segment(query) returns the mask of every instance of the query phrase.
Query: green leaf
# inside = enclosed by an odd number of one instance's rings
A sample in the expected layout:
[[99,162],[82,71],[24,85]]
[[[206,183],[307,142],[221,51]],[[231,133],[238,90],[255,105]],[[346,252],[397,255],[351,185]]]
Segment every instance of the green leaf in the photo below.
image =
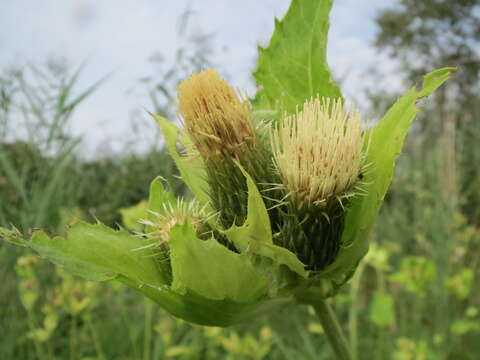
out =
[[358,263],[368,250],[368,236],[376,218],[380,207],[392,178],[396,157],[400,154],[405,137],[412,122],[419,109],[416,102],[430,95],[450,77],[455,68],[443,68],[425,75],[421,87],[414,87],[400,98],[390,109],[379,123],[370,129],[365,145],[368,150],[366,156],[366,163],[370,164],[370,168],[364,175],[366,196],[359,196],[352,201],[352,205],[346,217],[345,229],[342,238],[342,246],[334,263],[322,271],[325,277],[334,279],[342,283],[353,273]]
[[57,237],[50,238],[42,231],[37,231],[33,233],[31,240],[24,243],[47,259],[58,265],[63,266],[70,272],[90,280],[101,281],[112,279],[120,275],[127,277],[140,284],[148,284],[154,286],[159,286],[165,284],[164,276],[160,272],[152,253],[149,249],[137,250],[143,245],[140,239],[123,230],[116,231],[101,224],[90,224],[80,221],[72,225],[68,232],[67,238]]
[[174,160],[183,180],[194,195],[197,201],[202,205],[206,205],[210,203],[210,199],[207,192],[208,188],[207,178],[203,164],[203,160],[199,156],[195,158],[185,158],[178,153],[177,144],[182,145],[185,149],[189,149],[193,146],[190,140],[186,135],[181,136],[180,130],[168,120],[158,115],[151,114],[157,121],[166,141],[166,144],[170,154]]
[[327,38],[329,25],[329,13],[333,0],[293,0],[283,20],[275,20],[275,31],[267,48],[259,48],[258,68],[253,74],[257,84],[260,88],[253,102],[255,109],[269,109],[280,108],[290,113],[295,112],[297,106],[302,105],[306,100],[318,95],[335,98],[342,97],[339,87],[335,83],[326,61]]
[[[159,176],[151,182],[150,187],[149,198],[147,208],[146,220],[152,224],[154,224],[158,221],[157,214],[164,214],[164,205],[175,205],[177,201],[173,193],[164,189],[162,182],[166,180]],[[164,274],[164,279],[169,285],[171,282],[171,274],[170,263],[167,261],[159,261],[158,263],[161,273]],[[160,258],[169,258],[168,247],[161,246],[156,248],[157,254]],[[151,233],[157,230],[154,226],[148,224],[145,228],[146,234]]]
[[[172,192],[165,190],[162,182],[166,180],[159,176],[152,181],[150,185],[149,199],[148,201],[146,219],[152,222],[156,222],[157,218],[155,214],[162,214],[164,210],[164,205],[170,204],[173,205],[177,203],[175,196]],[[153,231],[152,226],[147,226],[146,231],[149,232]]]
[[246,251],[272,259],[277,263],[285,265],[303,277],[307,277],[308,273],[305,269],[305,265],[300,261],[296,255],[287,249],[273,244],[270,219],[262,197],[254,182],[248,173],[238,164],[237,164],[245,177],[247,182],[248,194],[248,210],[246,222],[241,226],[234,225],[229,229],[222,232],[242,251]]
[[[249,301],[242,301],[229,299],[213,300],[199,294],[190,288],[181,293],[175,292],[163,280],[163,274],[159,274],[156,261],[149,249],[138,250],[139,239],[122,230],[116,231],[100,224],[93,225],[77,221],[71,228],[66,239],[59,237],[51,238],[41,231],[34,232],[31,241],[25,241],[17,231],[0,228],[0,236],[15,244],[32,248],[44,257],[72,273],[93,281],[119,281],[148,297],[173,315],[197,324],[211,326],[227,326],[257,317],[262,314],[293,303],[295,299],[291,296],[268,298],[264,296],[265,280],[262,275],[258,278],[252,278],[250,265],[237,265],[245,260],[244,256],[231,252],[237,259],[227,258],[235,263],[234,267],[238,272],[235,279],[230,275],[231,282],[227,286],[231,292],[237,286],[247,293],[236,296]],[[226,260],[223,266],[217,266],[223,272],[232,264]],[[241,286],[235,283],[238,279],[244,279]],[[182,242],[182,234],[178,239]],[[255,292],[262,298],[259,300]],[[248,277],[251,281],[247,282]]]
[[250,302],[266,296],[268,284],[266,277],[256,270],[246,255],[235,253],[219,243],[213,238],[206,240],[199,239],[192,225],[191,224],[177,225],[172,229],[169,240],[173,277],[172,289],[177,292],[184,293],[188,288],[209,299],[218,300],[228,299],[239,302]]
[[294,298],[291,296],[268,299],[246,303],[242,303],[228,299],[220,300],[212,300],[200,295],[192,290],[188,290],[183,294],[172,291],[168,286],[158,287],[153,287],[148,285],[140,286],[134,282],[127,278],[119,277],[118,280],[140,292],[154,301],[170,313],[175,316],[196,324],[208,326],[229,326],[250,319],[254,319],[260,315],[294,303]]
[[[163,213],[163,208],[165,204],[169,204],[173,205],[177,202],[175,196],[172,192],[165,190],[162,182],[167,181],[158,175],[151,183],[150,188],[148,204],[148,210],[152,212],[159,213]],[[154,219],[154,217],[149,217],[149,220]]]

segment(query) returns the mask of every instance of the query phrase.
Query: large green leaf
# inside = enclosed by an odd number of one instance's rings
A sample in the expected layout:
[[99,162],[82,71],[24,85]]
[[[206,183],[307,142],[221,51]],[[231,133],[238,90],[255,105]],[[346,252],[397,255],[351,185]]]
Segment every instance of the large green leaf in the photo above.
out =
[[235,253],[219,243],[213,238],[206,240],[199,239],[192,225],[187,223],[183,225],[177,225],[171,230],[169,242],[173,277],[172,290],[183,294],[187,289],[191,289],[200,295],[210,299],[217,300],[228,299],[239,302],[250,302],[263,297],[267,294],[268,283],[266,277],[259,272],[251,263],[247,255]]
[[272,259],[278,264],[286,265],[289,268],[303,277],[307,277],[308,273],[305,269],[305,265],[300,261],[296,255],[287,249],[273,244],[270,220],[262,197],[258,189],[250,175],[239,165],[238,165],[245,177],[247,182],[248,194],[248,209],[247,218],[245,222],[242,226],[232,225],[232,227],[222,232],[242,251],[246,251]]
[[117,279],[119,280],[150,298],[163,308],[173,315],[190,322],[208,326],[227,326],[255,318],[263,313],[270,312],[294,303],[293,296],[278,297],[270,299],[257,300],[250,302],[240,302],[229,299],[217,300],[212,300],[198,294],[192,290],[188,290],[183,294],[178,293],[165,286],[161,287],[141,286],[127,278],[121,277]]
[[358,196],[353,202],[351,208],[347,214],[345,228],[342,238],[342,246],[334,263],[324,270],[324,276],[340,282],[345,281],[344,274],[351,275],[360,260],[368,250],[368,235],[373,225],[384,197],[391,181],[397,155],[401,152],[404,140],[412,121],[419,110],[416,102],[430,95],[450,77],[455,68],[443,68],[425,75],[421,86],[412,88],[395,103],[380,122],[370,130],[366,139],[367,156],[365,161],[371,166],[364,176],[366,196]]
[[268,108],[269,109],[280,108],[290,113],[295,112],[297,106],[301,106],[306,100],[317,95],[336,98],[342,96],[338,87],[335,83],[326,61],[326,52],[329,23],[329,13],[333,0],[292,0],[290,7],[282,21],[275,20],[275,31],[267,48],[259,48],[258,68],[253,74],[260,89],[257,93],[253,103],[256,109]]
[[34,232],[30,241],[24,241],[24,244],[31,248],[47,259],[58,265],[64,266],[68,271],[90,280],[101,281],[112,279],[120,275],[127,277],[140,284],[149,284],[153,286],[159,286],[166,283],[164,276],[160,271],[150,249],[137,250],[143,245],[140,239],[123,230],[116,231],[101,224],[90,224],[83,222],[77,222],[69,229],[67,238],[57,237],[51,238],[42,231]]
[[[230,298],[218,299],[210,299],[191,289],[180,292],[176,292],[164,282],[158,270],[156,261],[149,249],[137,250],[141,240],[123,230],[117,231],[100,224],[93,225],[78,221],[70,228],[67,238],[56,237],[51,238],[41,231],[35,231],[30,241],[26,241],[16,229],[8,230],[0,227],[0,237],[14,244],[32,248],[42,256],[72,273],[93,281],[119,281],[150,298],[172,314],[185,320],[202,325],[219,326],[229,326],[295,302],[293,296],[269,298],[265,295],[266,283],[263,275],[253,277],[251,265],[247,265],[245,256],[231,252],[235,259],[228,255],[220,254],[208,258],[211,263],[219,262],[216,271],[232,273],[224,278],[225,284],[229,290],[225,294],[235,293],[236,300]],[[187,281],[210,282],[211,287],[217,278],[207,271],[202,278],[191,279]],[[188,240],[192,237],[186,237],[180,232],[174,241],[180,243],[186,239],[186,245],[192,245]],[[192,272],[203,270],[195,266],[203,266],[201,259],[196,259],[196,263],[190,264]],[[210,251],[211,242],[206,242],[205,247],[201,246],[198,256],[206,256],[202,251]],[[187,257],[179,261],[188,261],[192,259]],[[199,287],[193,283],[193,288]],[[230,251],[219,244],[226,251]]]
[[170,154],[174,160],[183,180],[194,195],[196,199],[201,205],[209,205],[210,199],[207,192],[208,188],[207,178],[201,157],[191,158],[193,157],[186,158],[180,155],[176,145],[180,145],[189,150],[192,146],[190,139],[185,134],[181,134],[180,130],[168,120],[158,115],[150,114],[156,119],[163,134]]

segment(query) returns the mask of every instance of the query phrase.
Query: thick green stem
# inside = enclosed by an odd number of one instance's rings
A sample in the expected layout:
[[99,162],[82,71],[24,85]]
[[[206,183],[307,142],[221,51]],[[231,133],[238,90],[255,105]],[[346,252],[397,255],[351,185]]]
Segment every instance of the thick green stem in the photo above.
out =
[[338,359],[343,360],[350,360],[352,359],[348,344],[335,315],[332,309],[327,302],[323,299],[322,299],[313,304],[312,305],[320,320],[321,324],[328,339]]

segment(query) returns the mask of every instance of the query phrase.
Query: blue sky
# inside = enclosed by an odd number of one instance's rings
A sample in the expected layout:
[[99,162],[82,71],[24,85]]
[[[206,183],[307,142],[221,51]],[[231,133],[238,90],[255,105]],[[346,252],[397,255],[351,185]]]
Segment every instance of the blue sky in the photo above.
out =
[[[289,5],[290,0],[223,0],[179,0],[173,1],[151,0],[13,0],[0,0],[0,64],[2,68],[13,63],[17,64],[28,61],[41,62],[51,56],[63,56],[75,67],[87,58],[88,63],[81,80],[80,87],[87,86],[113,70],[113,74],[93,96],[82,105],[74,115],[71,132],[83,135],[89,148],[93,149],[109,138],[112,148],[121,148],[121,141],[131,134],[132,111],[150,106],[145,93],[127,90],[136,87],[139,78],[152,73],[152,65],[148,60],[153,53],[160,52],[165,56],[167,62],[171,62],[179,40],[176,33],[178,16],[189,7],[195,12],[191,24],[191,30],[215,34],[213,44],[216,49],[228,49],[214,53],[214,60],[235,86],[246,89],[252,95],[254,88],[250,73],[253,68],[258,44],[266,44],[273,30],[273,16],[282,18]],[[347,96],[361,102],[363,88],[370,85],[364,81],[364,76],[370,67],[374,66],[389,73],[395,64],[383,55],[377,54],[371,45],[375,30],[374,18],[378,9],[397,4],[398,0],[336,0],[332,11],[328,53],[328,59],[335,76],[345,79],[342,86]],[[385,86],[397,87],[400,79],[393,74],[384,78]],[[144,120],[149,121],[145,113],[137,111]]]

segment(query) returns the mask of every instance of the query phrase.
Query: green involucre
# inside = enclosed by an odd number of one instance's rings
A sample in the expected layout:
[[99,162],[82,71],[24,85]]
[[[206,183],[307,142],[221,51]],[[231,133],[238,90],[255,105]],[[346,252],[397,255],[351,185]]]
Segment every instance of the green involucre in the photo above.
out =
[[305,265],[299,260],[295,254],[284,248],[273,244],[271,225],[267,210],[262,196],[249,174],[241,167],[240,168],[247,181],[248,193],[248,214],[245,223],[241,226],[234,225],[223,233],[242,251],[248,251],[271,259],[278,265],[285,265],[293,271],[303,277],[307,277],[308,273],[305,269]]

